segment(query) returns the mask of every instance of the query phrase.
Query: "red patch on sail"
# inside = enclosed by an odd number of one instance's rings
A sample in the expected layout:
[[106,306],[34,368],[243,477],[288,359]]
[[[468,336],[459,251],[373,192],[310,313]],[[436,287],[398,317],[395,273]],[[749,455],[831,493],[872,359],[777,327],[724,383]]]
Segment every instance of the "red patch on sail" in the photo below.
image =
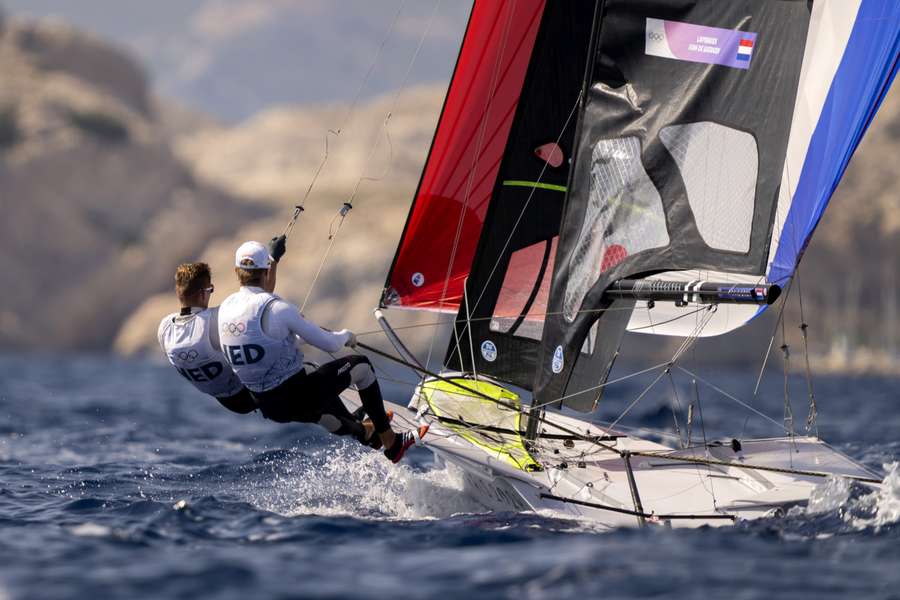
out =
[[626,250],[623,246],[616,244],[612,244],[607,247],[601,263],[601,272],[604,272],[620,263],[626,258],[628,254]]
[[562,165],[564,158],[562,150],[557,143],[548,143],[535,148],[535,155],[544,161],[552,167],[556,168]]

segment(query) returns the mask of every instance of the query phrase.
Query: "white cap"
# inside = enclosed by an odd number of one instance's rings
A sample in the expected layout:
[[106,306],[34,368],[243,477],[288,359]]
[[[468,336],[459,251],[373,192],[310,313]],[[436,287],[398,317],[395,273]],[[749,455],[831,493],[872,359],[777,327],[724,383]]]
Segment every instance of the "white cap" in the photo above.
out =
[[247,241],[238,248],[235,254],[235,266],[246,269],[268,269],[273,259],[264,245],[255,241]]

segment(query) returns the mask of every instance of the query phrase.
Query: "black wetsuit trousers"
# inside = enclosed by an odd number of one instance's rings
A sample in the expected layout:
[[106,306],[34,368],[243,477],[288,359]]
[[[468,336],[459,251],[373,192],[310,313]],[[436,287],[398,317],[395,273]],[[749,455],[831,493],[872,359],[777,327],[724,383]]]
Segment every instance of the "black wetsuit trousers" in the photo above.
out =
[[223,397],[216,397],[219,403],[230,411],[241,414],[247,414],[257,409],[256,402],[247,388],[242,388],[239,392],[231,396]]
[[[337,435],[351,435],[362,442],[366,442],[366,431],[360,420],[348,411],[338,395],[354,383],[354,376],[372,369],[368,358],[358,355],[352,355],[328,362],[309,374],[302,370],[272,390],[252,393],[264,417],[277,422],[324,423],[323,416],[329,415],[337,420],[340,426],[331,432]],[[381,393],[373,369],[364,380],[372,382],[367,386],[357,385],[363,409],[372,421],[376,432],[381,433],[391,428],[384,407]]]

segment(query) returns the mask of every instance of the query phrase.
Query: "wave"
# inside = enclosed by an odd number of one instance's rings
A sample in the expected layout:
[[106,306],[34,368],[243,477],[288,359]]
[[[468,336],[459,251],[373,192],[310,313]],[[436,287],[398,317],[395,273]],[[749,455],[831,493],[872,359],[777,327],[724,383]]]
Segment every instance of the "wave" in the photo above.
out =
[[267,457],[273,476],[265,488],[260,487],[258,480],[238,493],[246,501],[260,509],[286,516],[314,515],[323,516],[348,516],[375,519],[404,519],[409,520],[445,518],[456,514],[485,512],[487,508],[463,493],[461,473],[452,465],[436,469],[429,465],[392,465],[381,454],[345,444],[337,444],[330,447],[288,456],[280,455]]

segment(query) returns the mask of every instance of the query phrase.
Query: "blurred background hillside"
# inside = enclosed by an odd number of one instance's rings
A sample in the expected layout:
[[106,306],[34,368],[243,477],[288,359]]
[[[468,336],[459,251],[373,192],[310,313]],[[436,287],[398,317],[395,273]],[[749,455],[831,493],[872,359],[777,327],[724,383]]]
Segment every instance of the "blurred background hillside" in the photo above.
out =
[[[122,3],[115,0],[0,0],[0,165],[0,255],[7,284],[0,307],[0,345],[6,350],[50,351],[69,350],[157,355],[155,333],[160,317],[176,308],[171,277],[178,262],[200,259],[212,264],[219,302],[235,288],[230,271],[234,247],[246,238],[266,239],[281,232],[322,159],[327,129],[342,129],[330,139],[328,159],[292,238],[279,275],[279,293],[298,302],[306,297],[325,250],[337,210],[358,184],[361,188],[305,312],[323,325],[374,330],[371,309],[376,303],[425,158],[468,13],[468,2],[442,3],[431,21],[432,3],[395,3],[270,0]],[[900,92],[891,92],[854,158],[800,268],[804,316],[809,325],[813,366],[817,369],[900,372],[900,303],[897,271],[900,266]],[[775,310],[735,336],[703,341],[709,355],[722,362],[759,361],[773,331]],[[632,356],[669,355],[657,339],[634,335],[625,340]],[[800,305],[794,292],[785,311],[788,343],[800,344]],[[431,29],[401,92],[407,66],[429,21]],[[423,328],[410,337],[415,348],[426,348],[430,338]],[[397,315],[397,325],[412,323],[415,316]],[[375,54],[380,52],[377,68],[366,78]],[[396,15],[393,36],[380,46]]]

